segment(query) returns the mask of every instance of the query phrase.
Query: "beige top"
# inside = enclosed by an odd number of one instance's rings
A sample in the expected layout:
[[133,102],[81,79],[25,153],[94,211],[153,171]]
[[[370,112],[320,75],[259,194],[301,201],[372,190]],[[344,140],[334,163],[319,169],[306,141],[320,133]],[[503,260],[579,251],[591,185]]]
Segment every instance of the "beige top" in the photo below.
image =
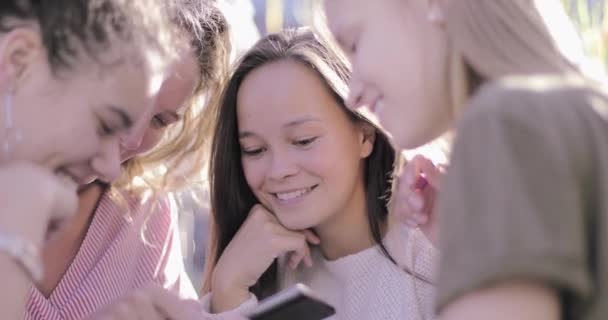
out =
[[[392,226],[384,240],[385,246],[398,265],[393,264],[381,251],[379,246],[374,246],[360,252],[331,261],[324,258],[319,250],[313,250],[313,268],[301,267],[294,271],[289,268],[282,267],[281,287],[286,288],[298,282],[308,285],[316,294],[336,308],[336,315],[326,320],[378,320],[430,320],[434,318],[433,307],[435,289],[434,284],[437,251],[419,230],[412,230],[400,224]],[[416,277],[405,271],[414,270]]]
[[561,79],[549,77],[514,78],[487,85],[474,97],[459,127],[449,170],[443,184],[438,206],[441,233],[440,246],[442,257],[440,264],[438,291],[438,309],[443,308],[453,300],[473,290],[499,282],[515,279],[537,280],[557,290],[563,303],[564,319],[600,320],[608,318],[608,95],[579,79]]
[[[396,224],[391,227],[384,240],[385,246],[397,263],[396,265],[383,255],[378,245],[354,254],[332,261],[325,260],[319,250],[313,249],[313,268],[301,267],[295,270],[288,268],[284,263],[280,263],[279,270],[280,288],[286,288],[298,282],[306,284],[320,297],[332,305],[336,310],[336,314],[326,320],[429,320],[434,318],[433,310],[435,269],[437,260],[437,251],[421,232],[411,230],[400,224]],[[202,298],[202,319],[229,319],[230,315],[246,313],[257,305],[257,298],[252,295],[250,299],[236,309],[225,313],[217,314],[209,314],[211,293]],[[404,270],[413,270],[417,276],[413,276]]]

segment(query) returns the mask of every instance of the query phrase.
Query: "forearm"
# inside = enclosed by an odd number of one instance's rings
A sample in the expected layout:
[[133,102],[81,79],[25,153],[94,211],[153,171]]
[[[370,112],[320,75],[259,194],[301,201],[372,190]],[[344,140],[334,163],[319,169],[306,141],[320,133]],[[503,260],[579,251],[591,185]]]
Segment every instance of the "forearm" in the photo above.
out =
[[248,300],[250,299],[251,295],[249,291],[244,289],[239,289],[219,286],[215,286],[213,290],[211,296],[211,305],[210,303],[212,313],[220,313],[232,310],[237,308]]
[[0,291],[0,310],[2,310],[2,318],[10,320],[17,319],[22,319],[24,313],[27,294],[31,285],[30,279],[21,267],[8,255],[0,253],[0,274],[2,274],[2,285]]
[[501,284],[497,286],[478,290],[463,296],[447,306],[440,315],[440,320],[480,320],[484,319],[505,320],[515,319],[528,320],[556,320],[560,319],[560,307],[558,298],[555,291],[541,284],[532,282],[520,282],[514,281],[510,283]]

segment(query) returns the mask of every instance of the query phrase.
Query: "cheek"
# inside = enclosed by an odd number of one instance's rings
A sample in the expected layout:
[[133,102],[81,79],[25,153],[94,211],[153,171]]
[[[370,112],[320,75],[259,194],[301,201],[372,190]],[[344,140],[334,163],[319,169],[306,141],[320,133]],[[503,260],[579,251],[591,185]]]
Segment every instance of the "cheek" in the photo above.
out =
[[162,130],[149,130],[144,136],[142,140],[141,146],[138,151],[138,153],[141,153],[149,151],[158,145],[158,144],[161,140],[163,136],[164,131]]
[[343,147],[343,141],[339,141],[334,138],[333,142],[328,139],[319,146],[302,154],[299,163],[300,168],[304,171],[327,182],[336,181],[340,181],[340,177],[344,169],[343,168],[348,166],[345,158],[350,157],[352,152]]
[[263,159],[243,159],[241,163],[247,184],[254,193],[262,186],[265,176],[264,172],[265,172],[263,164]]
[[137,149],[125,151],[129,156],[129,157],[133,157],[150,151],[156,147],[161,140],[163,135],[163,131],[161,130],[148,129],[145,134],[142,138],[141,143]]

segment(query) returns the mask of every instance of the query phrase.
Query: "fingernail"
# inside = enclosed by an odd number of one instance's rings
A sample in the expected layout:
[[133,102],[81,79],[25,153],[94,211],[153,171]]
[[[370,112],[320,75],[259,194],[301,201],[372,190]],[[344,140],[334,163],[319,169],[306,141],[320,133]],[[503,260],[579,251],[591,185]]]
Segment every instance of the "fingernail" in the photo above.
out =
[[408,195],[408,201],[412,209],[417,210],[417,211],[422,210],[423,206],[423,201],[422,197],[415,193],[411,193],[413,194]]

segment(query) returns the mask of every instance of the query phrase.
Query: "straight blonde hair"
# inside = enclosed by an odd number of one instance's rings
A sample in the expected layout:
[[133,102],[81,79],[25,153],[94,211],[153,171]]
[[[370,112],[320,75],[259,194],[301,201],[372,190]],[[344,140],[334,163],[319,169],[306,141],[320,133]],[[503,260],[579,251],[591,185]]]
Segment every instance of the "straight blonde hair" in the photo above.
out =
[[[450,75],[452,102],[455,113],[460,113],[468,98],[482,82],[514,75],[559,74],[580,74],[580,66],[582,54],[582,46],[576,35],[575,31],[560,3],[556,0],[453,0],[448,2],[445,8],[446,30],[451,41],[452,51]],[[566,29],[566,38],[556,37],[563,34]]]

